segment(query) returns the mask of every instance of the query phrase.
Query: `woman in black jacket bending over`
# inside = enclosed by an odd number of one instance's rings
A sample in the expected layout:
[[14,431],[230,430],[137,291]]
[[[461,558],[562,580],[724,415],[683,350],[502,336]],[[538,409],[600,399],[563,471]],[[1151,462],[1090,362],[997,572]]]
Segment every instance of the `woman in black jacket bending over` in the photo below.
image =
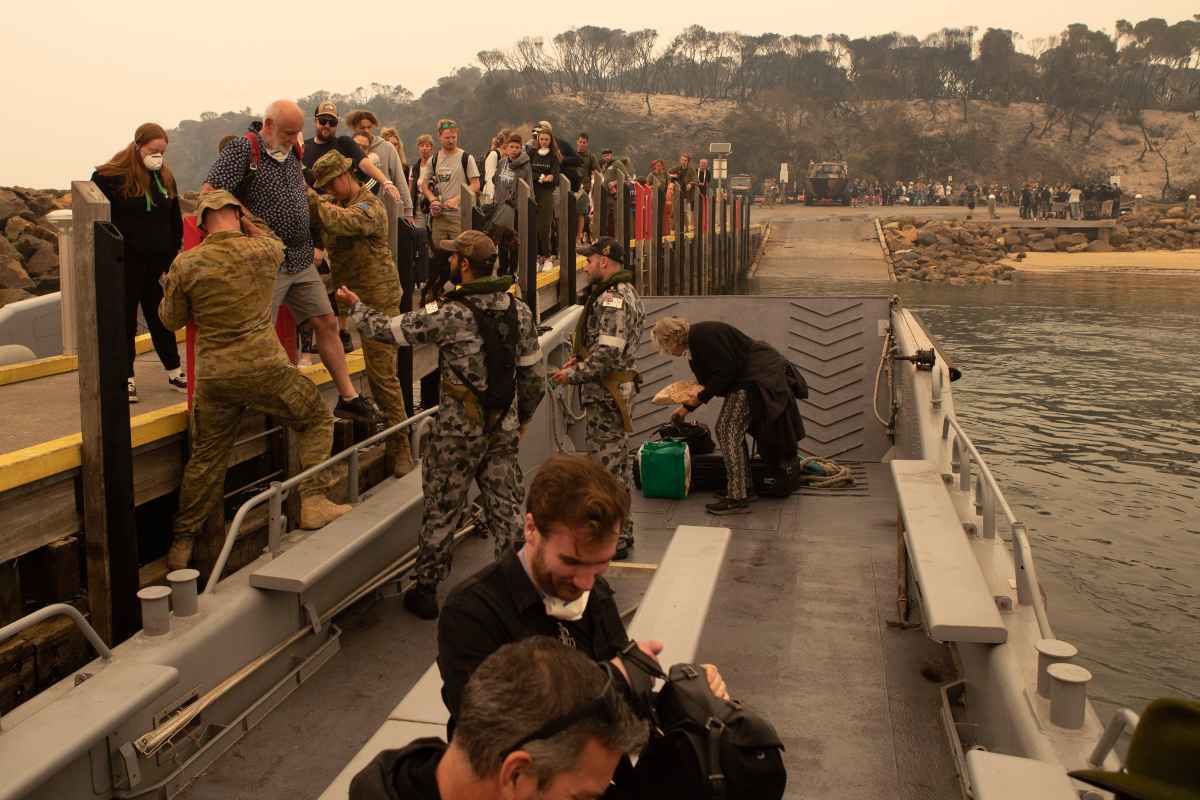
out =
[[795,459],[804,431],[797,400],[807,397],[807,388],[801,375],[779,352],[765,342],[753,340],[740,330],[726,323],[713,321],[691,324],[680,316],[658,320],[653,329],[653,336],[661,351],[677,357],[688,355],[690,365],[699,385],[690,398],[674,412],[673,419],[681,420],[715,396],[725,398],[714,430],[726,465],[727,483],[725,495],[705,508],[712,514],[746,513],[749,509],[749,493],[752,483],[745,437],[748,432],[756,439],[760,453],[767,464],[778,465]]
[[183,226],[178,194],[173,174],[163,161],[168,142],[165,130],[156,123],[145,123],[137,128],[133,141],[96,169],[91,178],[111,203],[111,220],[124,239],[125,324],[129,340],[128,394],[130,403],[138,401],[133,366],[136,354],[134,341],[137,329],[137,309],[140,304],[156,352],[168,374],[168,384],[181,392],[187,388],[175,335],[164,326],[157,313],[163,294],[159,281],[181,249]]

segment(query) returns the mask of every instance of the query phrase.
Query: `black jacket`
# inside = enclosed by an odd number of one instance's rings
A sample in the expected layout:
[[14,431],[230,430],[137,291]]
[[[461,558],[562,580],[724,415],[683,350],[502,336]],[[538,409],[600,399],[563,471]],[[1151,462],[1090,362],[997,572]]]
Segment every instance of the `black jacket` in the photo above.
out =
[[420,738],[401,749],[382,751],[353,779],[349,791],[349,800],[441,800],[436,780],[436,771],[448,744],[436,738]]
[[[561,163],[552,150],[544,156],[534,150],[530,155],[530,165],[534,181],[533,188],[537,190],[550,191],[557,187],[561,168]],[[552,175],[554,180],[550,182],[540,182],[541,175]]]
[[182,216],[178,195],[165,199],[154,182],[150,183],[151,207],[147,209],[146,196],[128,197],[123,196],[124,179],[119,176],[104,176],[95,171],[90,178],[108,199],[111,206],[111,222],[122,234],[126,252],[147,255],[174,255],[182,247],[183,229]]
[[767,342],[753,340],[735,327],[723,322],[710,321],[691,324],[689,329],[688,344],[691,368],[698,381],[704,388],[699,397],[704,404],[714,396],[725,397],[740,389],[746,390],[750,409],[750,433],[756,439],[760,453],[769,463],[778,463],[796,458],[798,442],[804,437],[804,427],[797,401],[807,397],[807,385],[798,370]]

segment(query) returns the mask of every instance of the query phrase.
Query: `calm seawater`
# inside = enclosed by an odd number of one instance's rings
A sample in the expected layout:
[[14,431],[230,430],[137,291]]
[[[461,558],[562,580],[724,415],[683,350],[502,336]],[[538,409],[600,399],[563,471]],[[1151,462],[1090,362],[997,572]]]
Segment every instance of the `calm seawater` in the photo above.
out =
[[1017,516],[1027,522],[1055,633],[1080,647],[1080,662],[1093,672],[1092,695],[1106,721],[1110,705],[1127,705],[1140,712],[1148,701],[1163,694],[1200,699],[1200,275],[1093,274],[1025,276],[1010,286],[954,287],[917,284],[824,284],[767,277],[753,279],[748,292],[768,294],[899,294],[907,307],[917,310],[964,376],[952,386],[960,419],[990,465]]

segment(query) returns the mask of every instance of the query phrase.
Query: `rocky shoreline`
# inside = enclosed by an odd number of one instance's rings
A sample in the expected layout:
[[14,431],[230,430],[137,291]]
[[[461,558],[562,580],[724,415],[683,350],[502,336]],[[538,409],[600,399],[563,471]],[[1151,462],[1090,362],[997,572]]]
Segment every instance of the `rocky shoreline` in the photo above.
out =
[[1015,268],[1007,260],[1021,260],[1028,252],[1141,252],[1159,250],[1173,251],[1200,247],[1200,213],[1182,206],[1150,206],[1121,218],[1111,230],[1107,242],[1097,237],[1095,232],[1073,232],[1053,228],[1014,228],[1001,221],[980,221],[944,219],[917,220],[913,217],[881,218],[880,223],[897,280],[908,281],[943,282],[953,285],[1008,283]]
[[57,229],[46,218],[47,213],[70,206],[70,193],[56,190],[39,190],[22,187],[0,187],[0,294],[0,307],[8,303],[59,290],[59,263]]

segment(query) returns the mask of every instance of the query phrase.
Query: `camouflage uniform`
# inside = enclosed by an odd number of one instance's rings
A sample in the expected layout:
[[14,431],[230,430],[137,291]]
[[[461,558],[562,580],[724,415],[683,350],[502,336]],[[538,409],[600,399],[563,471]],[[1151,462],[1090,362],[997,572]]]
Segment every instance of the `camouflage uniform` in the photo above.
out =
[[[576,334],[577,362],[567,370],[567,383],[581,385],[581,402],[586,415],[586,441],[591,454],[631,491],[633,466],[628,433],[620,408],[604,382],[613,382],[614,373],[633,373],[645,315],[641,300],[630,281],[620,281],[594,288]],[[635,377],[614,383],[631,411],[637,389]],[[632,519],[626,518],[620,538],[619,547],[632,546],[634,539]]]
[[[309,205],[312,218],[318,220],[331,267],[332,282],[335,287],[345,285],[358,295],[363,303],[390,316],[398,315],[401,295],[399,279],[389,241],[389,223],[385,206],[368,188],[360,187],[358,193],[344,205],[309,190]],[[376,340],[363,340],[363,352],[367,376],[373,398],[383,411],[389,425],[394,425],[407,419],[401,387],[397,375],[397,346]],[[349,169],[352,162],[333,149],[314,164],[315,185],[319,188]],[[389,442],[389,450],[394,454],[395,442]]]
[[442,301],[428,303],[421,309],[392,317],[358,303],[351,310],[351,320],[364,336],[396,344],[435,344],[446,366],[442,370],[441,401],[422,460],[424,513],[416,571],[418,585],[436,585],[448,575],[451,564],[451,536],[462,524],[468,508],[470,482],[473,478],[479,489],[485,529],[492,537],[497,556],[519,537],[523,526],[522,503],[523,476],[518,461],[519,428],[531,419],[545,392],[540,346],[532,313],[526,304],[506,293],[512,278],[485,278],[468,283],[461,292],[483,310],[505,310],[511,302],[517,303],[518,326],[516,393],[513,404],[485,430],[482,409],[474,394],[460,382],[452,367],[459,369],[480,390],[487,388],[487,374],[481,338],[473,313],[450,293]]
[[[270,305],[278,266],[283,260],[284,245],[271,235],[249,237],[236,230],[211,233],[202,243],[176,257],[168,272],[159,317],[168,329],[175,330],[194,320],[197,326],[195,390],[191,423],[191,453],[183,475],[174,530],[179,535],[194,535],[221,501],[229,453],[234,445],[243,409],[250,409],[272,416],[297,432],[301,466],[308,468],[328,458],[332,443],[333,418],[313,383],[291,365],[274,331]],[[330,484],[328,471],[304,481],[301,495],[321,494]],[[209,192],[220,198],[220,205],[202,196],[199,212],[237,203],[227,192]]]

